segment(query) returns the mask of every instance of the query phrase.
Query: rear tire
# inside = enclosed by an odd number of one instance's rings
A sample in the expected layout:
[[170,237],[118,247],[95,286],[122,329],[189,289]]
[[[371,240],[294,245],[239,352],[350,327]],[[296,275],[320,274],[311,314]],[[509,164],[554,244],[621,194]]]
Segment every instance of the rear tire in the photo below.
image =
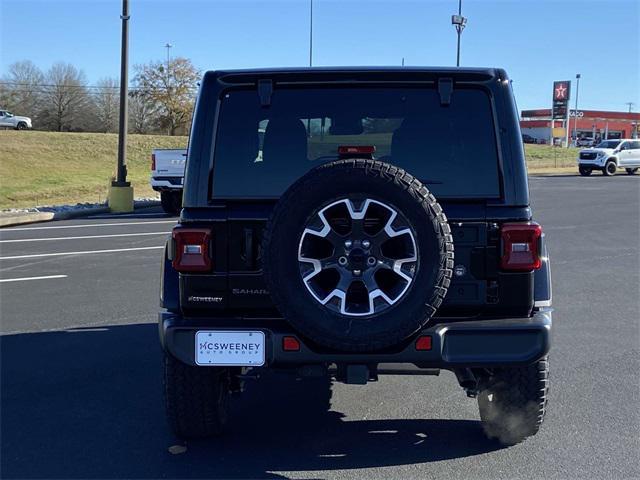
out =
[[593,169],[589,167],[587,167],[579,166],[579,172],[581,176],[587,176],[591,175]]
[[625,169],[627,173],[627,174],[631,175],[635,174],[638,170],[638,168],[627,168]]
[[182,205],[182,192],[168,191],[164,191],[160,193],[161,197],[161,204],[163,211],[171,215],[179,215]]
[[486,435],[490,438],[495,438],[504,445],[514,445],[537,433],[543,422],[546,410],[548,391],[549,364],[547,356],[534,364],[523,367],[496,369],[492,375],[481,381],[478,402],[480,415]]
[[610,160],[608,161],[607,161],[602,171],[604,176],[611,176],[615,175],[617,168],[617,167],[614,161]]
[[167,419],[172,430],[179,438],[200,438],[209,437],[221,434],[227,421],[230,379],[229,370],[225,368],[189,366],[179,361],[167,353],[164,353],[164,388]]

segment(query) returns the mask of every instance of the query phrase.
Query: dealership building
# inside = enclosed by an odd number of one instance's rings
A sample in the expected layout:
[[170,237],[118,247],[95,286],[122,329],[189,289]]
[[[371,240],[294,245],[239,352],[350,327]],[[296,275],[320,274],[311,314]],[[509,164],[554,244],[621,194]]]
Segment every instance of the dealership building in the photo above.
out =
[[[577,126],[575,110],[570,110],[570,116],[568,128],[571,138],[576,138],[574,128],[577,132],[577,138],[589,137],[599,139],[638,138],[640,134],[640,113],[586,110],[577,110]],[[540,143],[548,143],[551,135],[551,109],[539,109],[535,110],[522,110],[520,125],[523,134],[527,134],[534,138]],[[564,126],[562,120],[555,119],[553,128],[560,128]]]

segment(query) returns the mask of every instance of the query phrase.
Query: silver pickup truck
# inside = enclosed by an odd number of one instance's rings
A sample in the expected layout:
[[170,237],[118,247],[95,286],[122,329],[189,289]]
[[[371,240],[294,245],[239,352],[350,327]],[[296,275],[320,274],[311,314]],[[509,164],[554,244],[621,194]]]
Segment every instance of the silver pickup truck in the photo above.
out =
[[166,212],[172,214],[178,214],[181,208],[182,202],[183,183],[187,151],[186,149],[155,149],[152,151],[151,168],[151,176],[150,183],[153,190],[160,192],[162,208]]

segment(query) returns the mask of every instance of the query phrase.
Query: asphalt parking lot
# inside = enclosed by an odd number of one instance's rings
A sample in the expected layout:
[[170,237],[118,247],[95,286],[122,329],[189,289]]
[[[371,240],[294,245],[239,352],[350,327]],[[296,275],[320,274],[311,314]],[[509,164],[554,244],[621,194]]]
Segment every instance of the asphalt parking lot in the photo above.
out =
[[159,260],[164,239],[176,220],[150,208],[127,216],[101,216],[0,230],[1,467],[1,478],[411,478],[639,478],[640,426],[640,324],[640,176],[592,177],[534,177],[530,182],[535,216],[545,229],[552,259],[554,287],[554,344],[551,354],[551,388],[548,415],[539,435],[508,449],[484,440],[474,399],[467,399],[450,372],[436,377],[386,377],[365,387],[335,384],[329,413],[315,400],[323,395],[322,383],[299,384],[288,378],[268,377],[249,384],[245,395],[234,402],[231,431],[222,439],[189,443],[185,453],[173,456],[167,449],[176,443],[165,424],[162,397],[160,355],[156,323]]

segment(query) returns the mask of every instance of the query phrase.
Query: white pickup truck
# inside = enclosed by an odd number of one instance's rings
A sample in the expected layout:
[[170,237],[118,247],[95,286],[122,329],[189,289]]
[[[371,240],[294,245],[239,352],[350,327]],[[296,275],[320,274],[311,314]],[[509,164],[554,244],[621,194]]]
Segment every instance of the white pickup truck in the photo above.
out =
[[160,192],[162,208],[166,212],[172,214],[177,214],[181,210],[184,175],[187,153],[187,149],[154,149],[152,152],[151,165],[151,178],[150,183],[153,190]]
[[0,127],[8,128],[12,128],[18,130],[24,130],[32,128],[32,120],[28,117],[14,115],[10,112],[6,110],[0,110]]
[[640,167],[640,139],[611,139],[603,141],[595,147],[581,150],[578,159],[578,167],[580,175],[587,176],[591,174],[593,170],[600,170],[606,176],[611,176],[615,174],[618,169],[624,168],[629,175],[635,174]]

